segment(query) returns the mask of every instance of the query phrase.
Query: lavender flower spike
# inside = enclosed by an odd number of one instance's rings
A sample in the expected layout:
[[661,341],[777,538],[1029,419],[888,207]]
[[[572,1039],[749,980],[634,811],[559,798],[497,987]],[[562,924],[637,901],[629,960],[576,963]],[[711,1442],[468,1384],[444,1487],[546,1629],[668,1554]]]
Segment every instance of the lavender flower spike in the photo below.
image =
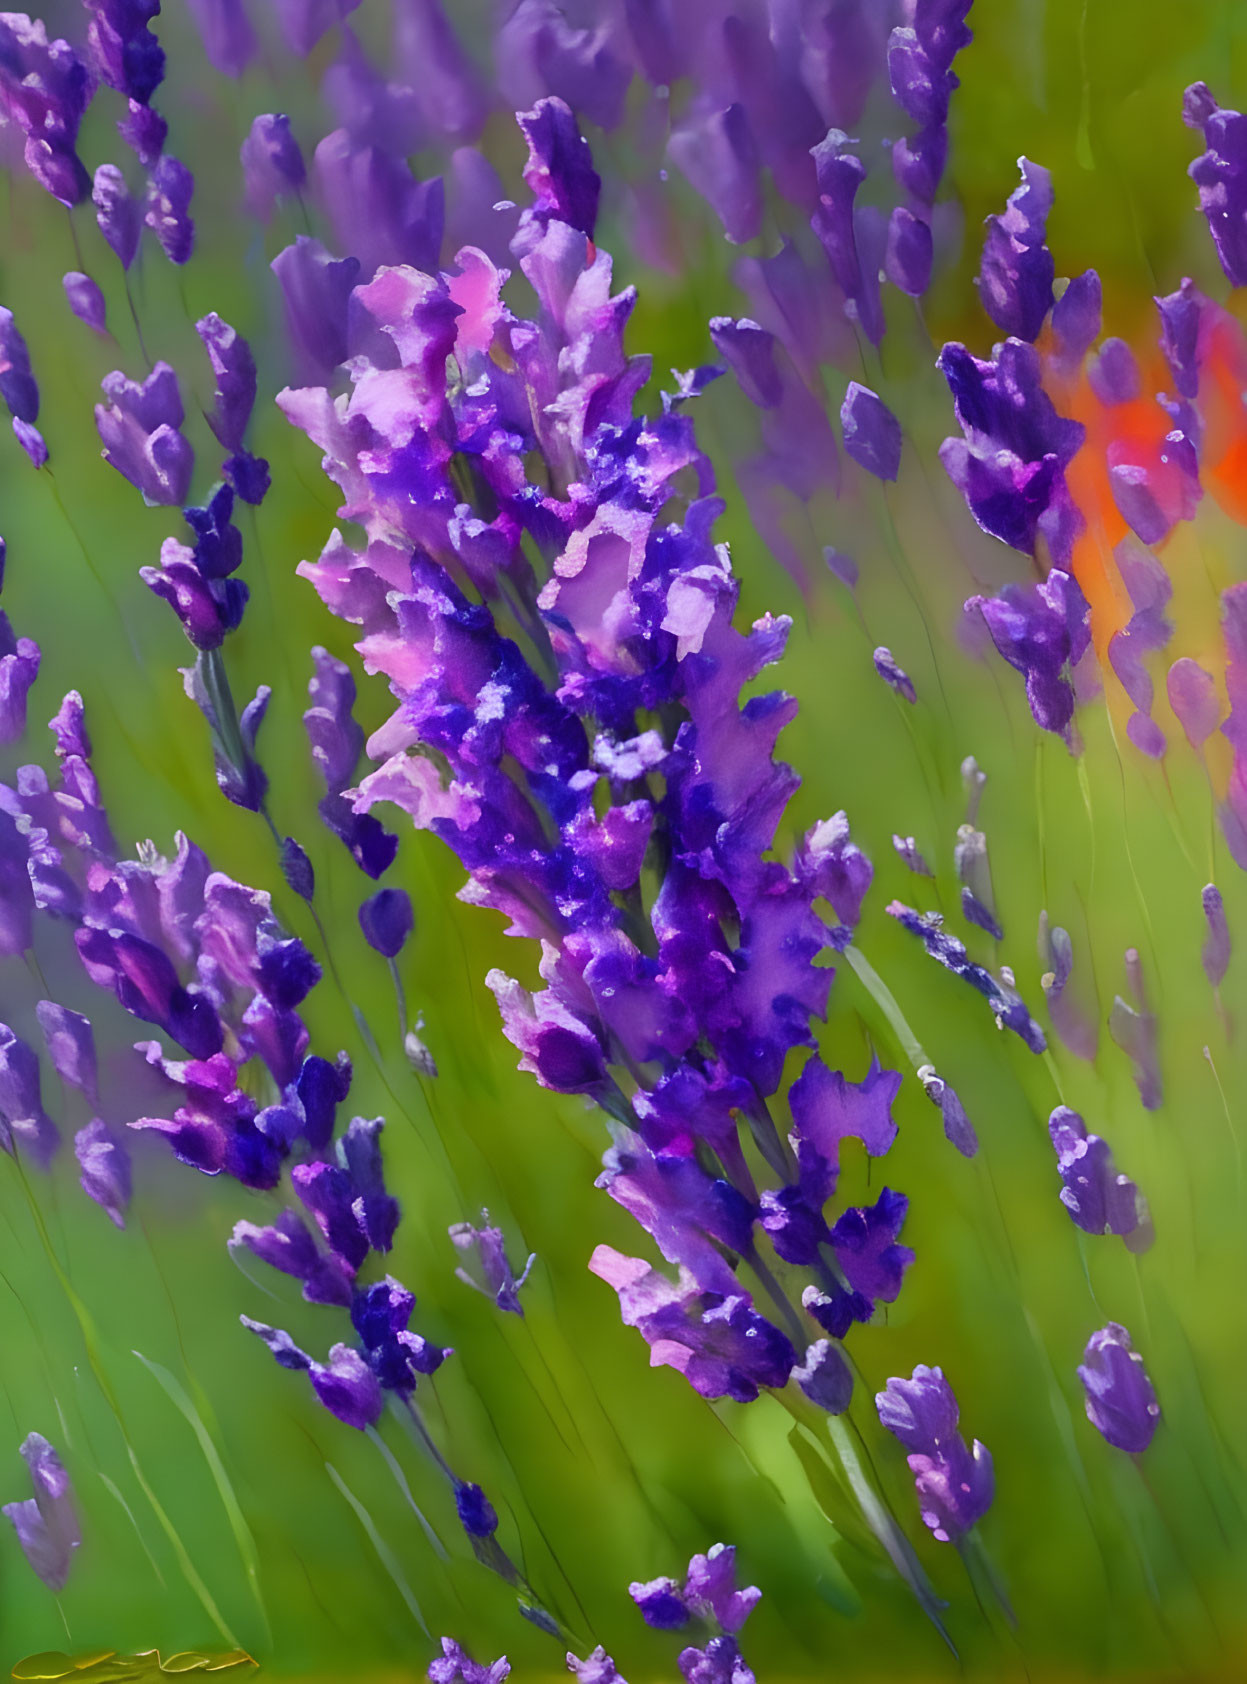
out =
[[268,223],[278,198],[299,194],[306,180],[306,166],[300,146],[291,129],[289,117],[284,114],[261,114],[255,118],[240,151],[245,183],[247,208],[260,220]]
[[100,230],[125,270],[129,269],[137,253],[142,228],[141,207],[131,195],[123,174],[118,166],[104,163],[96,171],[93,184],[92,197]]
[[171,366],[160,360],[141,383],[132,381],[118,370],[106,376],[101,384],[109,404],[95,406],[95,417],[105,459],[139,490],[148,504],[179,505],[186,503],[194,461],[193,448],[180,432],[184,414],[177,376]]
[[957,1430],[958,1408],[955,1396],[940,1369],[918,1365],[909,1381],[892,1377],[876,1399],[880,1422],[910,1451],[907,1460],[915,1478],[924,1522],[940,1542],[955,1542],[987,1512],[994,1494],[992,1456],[976,1438],[971,1452]]
[[1023,182],[1011,193],[1005,213],[987,218],[988,229],[977,284],[984,309],[1003,334],[1034,342],[1053,303],[1054,260],[1046,245],[1046,221],[1054,200],[1049,172],[1023,157],[1018,160]]
[[985,968],[970,961],[963,943],[943,931],[941,915],[933,913],[922,915],[898,901],[892,901],[886,911],[922,941],[929,955],[951,972],[966,981],[986,998],[999,1023],[1013,1030],[1034,1053],[1043,1053],[1047,1044],[1043,1031],[1030,1015],[1024,1003],[1009,983],[995,978]]
[[1081,1116],[1066,1106],[1058,1106],[1049,1117],[1049,1132],[1063,1185],[1060,1197],[1076,1226],[1090,1234],[1114,1233],[1123,1236],[1131,1250],[1143,1250],[1151,1240],[1151,1229],[1147,1204],[1131,1179],[1116,1170],[1111,1151],[1101,1136],[1089,1134]]
[[401,951],[414,926],[414,916],[410,898],[405,890],[395,887],[381,888],[377,893],[361,904],[358,915],[361,929],[369,945],[384,957],[392,960]]
[[1087,1417],[1108,1443],[1133,1455],[1141,1454],[1152,1441],[1161,1414],[1150,1379],[1125,1327],[1112,1321],[1091,1336],[1085,1350],[1083,1363],[1076,1371],[1084,1389]]
[[57,1452],[41,1434],[30,1433],[19,1451],[28,1466],[35,1497],[6,1505],[0,1511],[11,1521],[30,1567],[49,1589],[58,1594],[66,1585],[73,1556],[82,1541],[70,1480]]
[[971,597],[965,605],[966,612],[980,611],[1000,655],[1026,678],[1027,698],[1037,724],[1069,741],[1075,698],[1067,674],[1089,647],[1089,607],[1075,578],[1055,568],[1043,583],[1028,588],[1010,584],[995,598]]
[[500,1228],[488,1226],[488,1211],[482,1210],[482,1222],[486,1225],[479,1229],[466,1222],[453,1225],[448,1230],[452,1242],[461,1253],[475,1252],[484,1278],[483,1286],[462,1267],[455,1269],[456,1278],[493,1299],[499,1309],[522,1317],[524,1313],[518,1294],[528,1278],[536,1259],[536,1254],[530,1254],[521,1276],[515,1277],[505,1251],[504,1237]]
[[153,232],[169,260],[176,265],[183,265],[191,258],[194,245],[194,223],[189,214],[189,208],[194,189],[192,172],[177,159],[166,154],[159,159],[150,175],[144,211],[144,222]]
[[1247,115],[1219,106],[1205,83],[1199,82],[1187,88],[1183,103],[1183,119],[1189,128],[1202,130],[1207,150],[1190,165],[1188,172],[1198,189],[1200,210],[1206,218],[1218,257],[1231,285],[1240,286],[1247,282]]

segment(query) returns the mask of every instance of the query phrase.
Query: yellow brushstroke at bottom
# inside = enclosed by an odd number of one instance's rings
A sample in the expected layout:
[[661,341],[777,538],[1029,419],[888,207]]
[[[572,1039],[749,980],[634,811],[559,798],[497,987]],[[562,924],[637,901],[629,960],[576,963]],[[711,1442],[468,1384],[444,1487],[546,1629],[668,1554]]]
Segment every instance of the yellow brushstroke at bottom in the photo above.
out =
[[74,1658],[59,1652],[45,1652],[28,1657],[12,1667],[11,1679],[24,1681],[73,1679],[74,1684],[143,1684],[166,1676],[198,1672],[218,1673],[256,1668],[257,1662],[243,1650],[215,1652],[190,1650],[173,1654],[164,1660],[156,1649],[133,1655],[123,1655],[113,1650],[99,1650]]

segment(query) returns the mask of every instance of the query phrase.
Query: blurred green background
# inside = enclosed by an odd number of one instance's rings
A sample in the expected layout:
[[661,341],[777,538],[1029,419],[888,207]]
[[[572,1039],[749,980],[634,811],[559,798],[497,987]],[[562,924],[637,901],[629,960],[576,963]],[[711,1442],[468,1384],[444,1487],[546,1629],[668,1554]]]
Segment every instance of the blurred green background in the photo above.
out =
[[[1116,746],[1102,700],[1082,709],[1086,768],[1033,727],[1016,674],[959,648],[961,599],[1023,568],[971,525],[934,455],[951,422],[930,341],[992,339],[972,292],[980,220],[1012,191],[1019,153],[1053,169],[1058,203],[1049,228],[1059,275],[1096,265],[1106,284],[1106,331],[1152,335],[1148,299],[1190,273],[1219,298],[1224,291],[1184,169],[1198,147],[1179,119],[1183,85],[1202,75],[1227,105],[1247,98],[1245,49],[1232,4],[1062,0],[980,4],[953,105],[948,246],[922,321],[893,293],[881,365],[824,370],[831,409],[854,374],[876,384],[907,428],[900,485],[861,484],[809,512],[809,552],[833,543],[860,564],[859,609],[820,566],[804,596],[761,546],[732,482],[757,420],[728,379],[699,402],[696,421],[720,472],[745,617],[784,611],[796,622],[778,682],[802,701],[780,747],[804,778],[780,842],[842,807],[877,868],[859,943],[973,1118],[984,1150],[968,1164],[942,1138],[937,1114],[908,1075],[897,1106],[900,1141],[870,1175],[910,1194],[905,1240],[918,1254],[898,1304],[851,1343],[862,1378],[852,1408],[881,1481],[943,1598],[956,1659],[866,1537],[859,1535],[778,1403],[706,1406],[619,1321],[614,1294],[585,1268],[596,1243],[649,1254],[629,1219],[592,1185],[606,1139],[601,1117],[519,1075],[482,979],[491,965],[531,973],[497,919],[458,904],[459,869],[434,839],[404,832],[396,874],[417,905],[417,931],[400,964],[441,1075],[418,1081],[401,1056],[389,979],[354,918],[368,885],[314,815],[318,792],[300,724],[313,643],[349,655],[349,639],[294,570],[332,531],[336,498],[312,450],[265,400],[290,377],[269,258],[304,227],[296,209],[263,234],[238,212],[237,146],[257,111],[289,109],[307,149],[328,126],[316,92],[333,37],[303,67],[252,71],[236,85],[208,75],[184,6],[172,0],[160,20],[172,149],[197,169],[198,254],[182,273],[148,249],[134,282],[145,337],[201,402],[212,392],[192,321],[213,308],[253,341],[263,393],[251,446],[272,461],[275,488],[245,533],[252,606],[226,653],[237,694],[274,685],[261,745],[277,824],[308,848],[337,967],[384,1050],[379,1068],[360,1045],[347,1001],[328,976],[307,1006],[316,1050],[355,1057],[354,1111],[385,1115],[388,1175],[405,1211],[390,1267],[419,1297],[415,1326],[457,1352],[425,1392],[431,1424],[452,1461],[493,1496],[506,1545],[586,1649],[602,1641],[632,1682],[674,1678],[676,1642],[644,1629],[625,1591],[723,1538],[765,1596],[743,1639],[760,1678],[1237,1677],[1247,1623],[1242,1420],[1247,1370],[1242,1183],[1242,955],[1215,1003],[1199,966],[1201,884],[1221,885],[1233,931],[1246,930],[1244,885],[1211,827],[1207,784],[1181,739],[1161,769]],[[512,1593],[472,1563],[439,1482],[392,1423],[386,1443],[451,1557],[437,1561],[379,1448],[333,1420],[237,1326],[239,1313],[278,1323],[319,1354],[341,1331],[280,1278],[235,1269],[224,1243],[238,1217],[265,1220],[266,1198],[194,1175],[148,1138],[136,1140],[137,1202],[124,1235],[80,1195],[68,1153],[29,1200],[12,1162],[0,1163],[0,1500],[27,1495],[17,1443],[37,1429],[61,1447],[82,1503],[86,1540],[59,1606],[0,1534],[0,1661],[52,1649],[245,1646],[277,1676],[421,1677],[442,1631],[534,1680],[561,1672],[556,1646],[517,1618]],[[44,649],[28,740],[4,764],[49,758],[41,727],[69,686],[85,695],[100,777],[122,847],[186,830],[224,871],[271,890],[283,921],[320,948],[303,906],[282,887],[266,830],[215,793],[205,728],[181,690],[188,649],[170,613],[136,577],[175,526],[101,462],[90,411],[109,368],[143,371],[115,266],[88,214],[75,219],[85,267],[106,287],[115,346],[71,318],[58,282],[78,262],[64,211],[16,176],[6,180],[0,291],[31,345],[53,471],[34,474],[7,433],[0,441],[7,614]],[[1144,1113],[1125,1058],[1103,1032],[1096,1064],[1034,1058],[884,915],[889,898],[956,904],[952,857],[968,753],[989,776],[981,811],[1006,942],[971,941],[976,957],[1008,964],[1043,1022],[1035,932],[1041,908],[1072,932],[1080,995],[1103,1026],[1129,944],[1140,948],[1160,1025],[1165,1106]],[[960,1398],[963,1429],[994,1452],[998,1495],[980,1534],[1019,1616],[1016,1631],[921,1524],[901,1449],[875,1423],[871,1393],[918,1362],[941,1364]],[[619,211],[629,146],[591,133],[607,188],[599,240],[640,293],[629,347],[653,353],[656,376],[709,358],[708,317],[747,308],[713,214],[672,174],[678,264],[657,272],[630,254]],[[1060,1204],[1045,1118],[1059,1098],[1079,1108],[1151,1200],[1158,1240],[1145,1258],[1077,1234]],[[1110,1317],[1130,1326],[1166,1415],[1142,1474],[1087,1424],[1074,1371],[1089,1333]],[[43,929],[38,960],[56,997],[92,1015],[105,1056],[105,1114],[119,1123],[159,1103],[126,1049],[143,1031],[87,987],[61,931]],[[1216,623],[1216,590],[1244,575],[1242,535],[1209,510],[1165,552],[1185,608],[1170,656],[1200,649]],[[447,1226],[484,1208],[506,1229],[514,1259],[538,1253],[521,1323],[457,1282]],[[820,1041],[828,1062],[859,1078],[872,1052],[905,1068],[887,1022],[846,966]],[[35,981],[19,960],[0,961],[0,1015],[34,1042]],[[888,644],[919,689],[910,711],[873,674],[874,644]],[[84,126],[81,153],[92,165],[118,152],[107,94]],[[519,199],[519,139],[500,116],[484,145]],[[889,844],[911,833],[940,873],[936,891],[907,877]],[[196,403],[187,402],[203,493],[216,456]],[[391,711],[387,692],[361,676],[360,718],[371,729]],[[67,1131],[86,1119],[51,1081],[44,1099]],[[360,33],[382,41],[385,8],[363,0]],[[868,1180],[855,1157],[841,1189],[852,1203]]]

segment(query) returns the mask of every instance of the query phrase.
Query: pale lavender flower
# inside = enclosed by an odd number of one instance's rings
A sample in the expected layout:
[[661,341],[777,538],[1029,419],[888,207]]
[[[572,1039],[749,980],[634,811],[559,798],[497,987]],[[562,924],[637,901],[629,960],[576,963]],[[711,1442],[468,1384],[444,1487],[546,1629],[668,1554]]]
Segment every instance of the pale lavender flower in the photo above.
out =
[[40,1433],[30,1433],[21,1446],[21,1455],[26,1462],[34,1492],[34,1498],[4,1505],[2,1511],[14,1527],[20,1545],[31,1568],[49,1589],[58,1594],[66,1585],[75,1550],[81,1546],[82,1536],[69,1477],[55,1449]]

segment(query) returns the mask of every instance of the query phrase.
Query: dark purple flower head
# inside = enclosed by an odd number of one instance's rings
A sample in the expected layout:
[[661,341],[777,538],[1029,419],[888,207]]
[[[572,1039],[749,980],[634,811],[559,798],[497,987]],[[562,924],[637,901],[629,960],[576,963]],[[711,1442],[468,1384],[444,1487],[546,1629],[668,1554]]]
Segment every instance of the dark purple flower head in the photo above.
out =
[[24,158],[31,175],[55,198],[70,208],[87,196],[91,182],[75,150],[79,126],[95,87],[90,70],[65,39],[48,40],[44,22],[19,13],[0,14],[0,114],[9,119],[25,135]]
[[383,1389],[409,1396],[417,1383],[418,1376],[434,1374],[451,1352],[408,1330],[408,1323],[415,1304],[414,1296],[391,1276],[355,1294],[351,1307],[351,1319],[367,1360]]
[[142,213],[140,203],[131,195],[122,172],[115,164],[102,164],[95,172],[92,197],[100,230],[124,268],[128,270],[137,253],[142,227]]
[[32,372],[28,348],[10,310],[0,306],[0,394],[14,419],[33,425],[37,420],[39,409],[39,391]]
[[74,1149],[80,1170],[80,1183],[85,1193],[106,1211],[118,1228],[125,1228],[124,1216],[130,1200],[132,1182],[129,1152],[124,1140],[99,1118],[95,1118],[75,1134]]
[[1154,1435],[1161,1413],[1141,1356],[1133,1350],[1130,1335],[1123,1326],[1111,1322],[1090,1337],[1077,1375],[1084,1387],[1087,1417],[1109,1444],[1135,1455],[1145,1452]]
[[1150,1237],[1146,1204],[1132,1180],[1117,1172],[1109,1146],[1100,1136],[1088,1133],[1083,1119],[1068,1107],[1058,1106],[1051,1114],[1048,1127],[1063,1184],[1060,1197],[1076,1226],[1091,1234],[1115,1233],[1124,1236]]
[[1068,739],[1076,700],[1067,674],[1089,647],[1089,608],[1075,577],[1055,568],[1043,583],[1031,586],[1008,585],[995,597],[972,596],[966,604],[966,613],[980,613],[1002,658],[1025,676],[1028,702],[1038,725]]
[[67,301],[73,314],[94,330],[103,335],[107,334],[105,299],[99,285],[88,275],[78,271],[69,271],[63,278],[63,286]]
[[414,917],[410,897],[404,889],[390,887],[381,889],[359,907],[359,922],[365,938],[371,947],[385,957],[393,959],[401,951],[414,926]]
[[593,239],[602,180],[593,167],[592,155],[571,110],[562,99],[550,98],[540,100],[531,111],[517,113],[517,120],[528,146],[529,156],[524,168],[524,179],[535,199],[530,215],[542,230],[553,220],[567,224]]
[[939,1541],[955,1541],[989,1509],[995,1491],[991,1455],[977,1439],[971,1453],[957,1429],[958,1411],[955,1396],[940,1369],[918,1365],[909,1381],[890,1378],[885,1391],[875,1395],[880,1421],[905,1446],[921,1504],[923,1519]]
[[245,183],[247,208],[259,219],[266,222],[271,218],[275,202],[280,198],[298,194],[306,182],[306,167],[300,146],[292,131],[289,117],[284,114],[261,114],[255,118],[240,151]]
[[224,1028],[208,995],[183,988],[171,961],[160,948],[131,932],[83,925],[74,934],[81,960],[92,982],[115,993],[122,1006],[139,1020],[158,1024],[195,1059],[207,1059],[222,1049]]
[[455,1488],[456,1506],[460,1521],[469,1538],[482,1539],[491,1537],[498,1528],[498,1516],[479,1485],[466,1482],[457,1482]]
[[634,1582],[629,1585],[629,1594],[648,1626],[658,1630],[675,1630],[687,1624],[690,1618],[690,1611],[676,1581],[668,1577],[662,1577],[646,1582]]
[[7,616],[0,610],[0,743],[11,743],[21,738],[26,726],[28,693],[38,674],[42,656],[39,647],[32,639],[15,636]]
[[483,1227],[477,1229],[470,1223],[461,1223],[450,1226],[449,1235],[457,1250],[464,1255],[475,1254],[483,1279],[483,1286],[461,1267],[455,1270],[457,1277],[492,1297],[499,1309],[522,1316],[524,1312],[518,1294],[525,1283],[536,1259],[534,1254],[529,1257],[522,1273],[517,1279],[507,1257],[502,1229],[489,1225],[487,1211],[481,1211]]
[[210,427],[224,450],[233,453],[241,450],[243,437],[254,407],[257,385],[255,361],[248,342],[213,312],[196,322],[196,330],[206,349],[216,380],[214,409],[208,418]]
[[1046,170],[1022,157],[1019,162],[1023,182],[1010,196],[1005,213],[987,218],[988,229],[977,283],[983,308],[1005,335],[1035,341],[1053,302],[1054,261],[1046,243],[1046,221],[1053,204],[1051,177]]
[[901,424],[873,391],[855,381],[850,381],[840,411],[844,447],[847,454],[875,477],[885,481],[895,481],[898,477],[902,446]]
[[1233,287],[1247,283],[1247,116],[1218,105],[1205,83],[1199,82],[1185,90],[1182,118],[1189,128],[1202,130],[1207,150],[1190,165],[1188,172],[1198,188],[1200,209],[1205,216],[1220,262]]
[[826,1338],[812,1343],[807,1349],[804,1362],[793,1370],[792,1377],[810,1400],[830,1414],[840,1414],[847,1408],[851,1399],[853,1382],[852,1373],[842,1352]]
[[176,372],[161,360],[141,383],[132,381],[118,370],[106,376],[101,384],[109,404],[95,406],[96,423],[106,460],[140,490],[148,504],[182,505],[186,501],[194,460],[192,447],[179,430],[185,417]]
[[165,54],[148,26],[160,8],[160,0],[83,0],[91,14],[87,37],[97,72],[106,84],[141,105],[146,105],[164,77]]
[[198,564],[195,552],[172,537],[162,543],[159,567],[146,566],[139,569],[140,576],[152,591],[172,606],[189,640],[199,651],[217,650],[228,633],[238,627],[248,595],[247,587],[239,581],[206,575]]
[[41,1000],[36,1006],[36,1015],[54,1068],[63,1082],[81,1091],[93,1109],[98,1108],[97,1066],[93,1033],[90,1021],[84,1016],[50,1000]]
[[788,1101],[793,1121],[792,1139],[806,1194],[821,1206],[834,1191],[839,1172],[841,1143],[852,1136],[860,1140],[870,1157],[885,1155],[895,1141],[897,1129],[890,1110],[901,1085],[900,1073],[883,1070],[874,1059],[860,1083],[849,1082],[842,1073],[830,1070],[817,1055],[810,1058],[789,1092]]
[[173,264],[182,265],[189,261],[194,245],[194,223],[189,214],[189,208],[194,189],[192,172],[175,157],[164,153],[150,172],[144,210],[144,223],[152,230],[165,254]]
[[984,996],[999,1023],[1013,1030],[1034,1053],[1042,1053],[1046,1048],[1046,1040],[1041,1028],[1034,1020],[1010,981],[995,978],[986,968],[971,961],[963,942],[943,931],[941,915],[934,913],[920,914],[898,901],[892,901],[886,909],[901,925],[921,940],[929,955],[940,964]]
[[489,1665],[478,1663],[453,1639],[442,1637],[442,1655],[430,1664],[427,1676],[431,1684],[500,1684],[509,1676],[511,1668],[505,1655]]
[[41,1434],[30,1433],[19,1451],[26,1462],[34,1492],[33,1498],[5,1505],[1,1511],[11,1522],[30,1567],[48,1588],[58,1595],[67,1582],[74,1553],[81,1545],[82,1538],[69,1477],[56,1451]]

